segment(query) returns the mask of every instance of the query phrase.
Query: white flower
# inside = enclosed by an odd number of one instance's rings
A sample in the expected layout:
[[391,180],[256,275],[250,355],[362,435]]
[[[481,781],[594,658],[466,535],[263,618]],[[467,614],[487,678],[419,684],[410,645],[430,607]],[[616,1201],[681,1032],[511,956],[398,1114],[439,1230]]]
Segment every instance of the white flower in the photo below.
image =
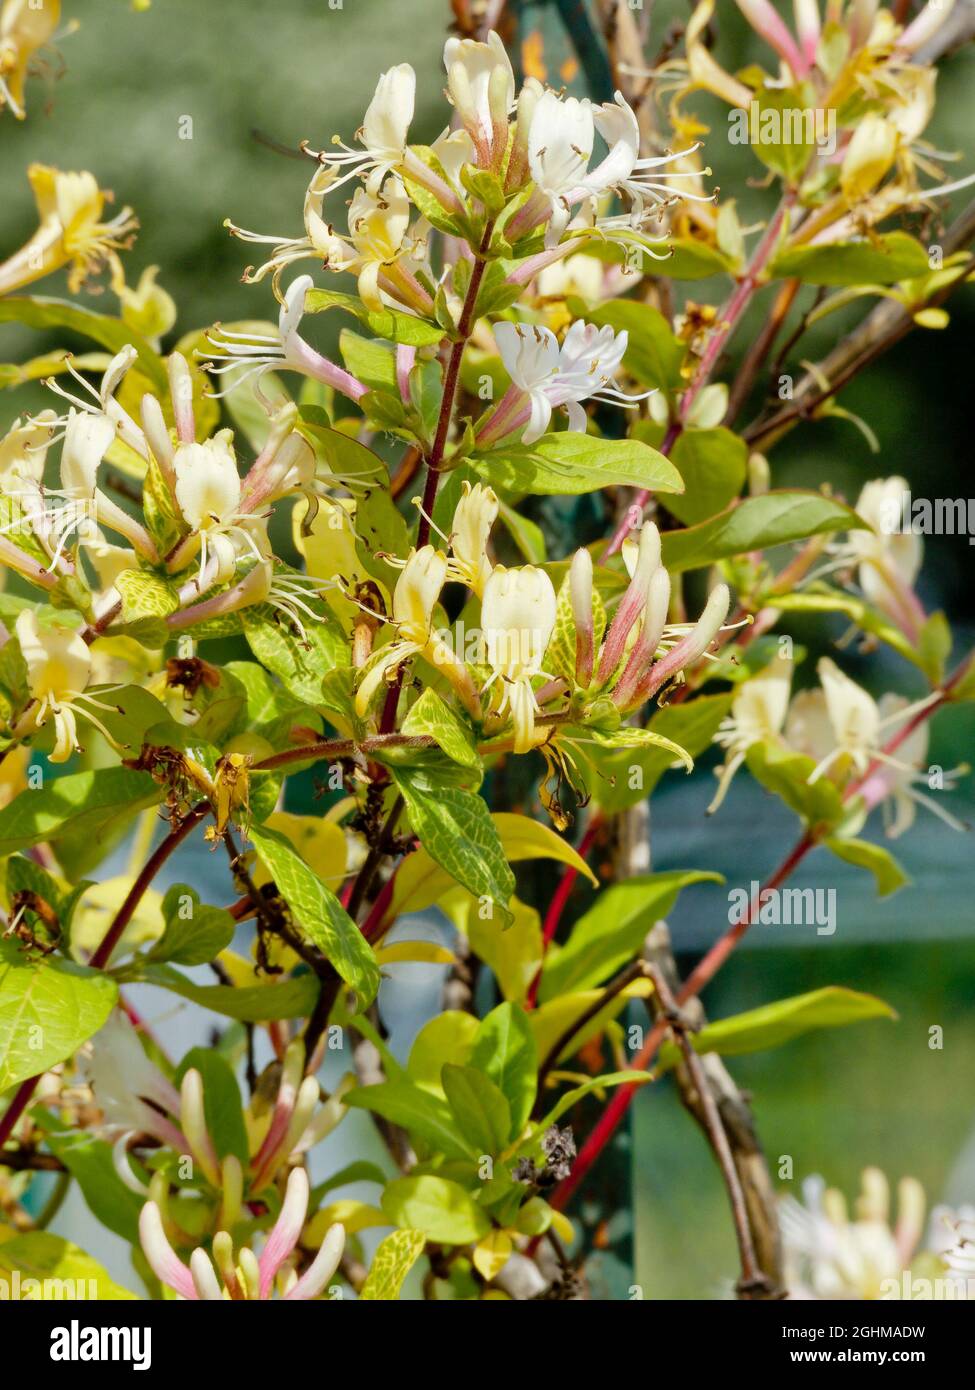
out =
[[793,664],[789,658],[778,655],[769,667],[737,688],[732,702],[730,715],[722,721],[714,740],[725,750],[724,763],[715,771],[719,778],[718,790],[707,810],[710,815],[722,804],[735,773],[744,761],[748,751],[754,745],[777,739],[782,730],[788,710]]
[[464,583],[479,597],[483,594],[484,586],[492,568],[487,552],[487,544],[500,507],[499,499],[491,488],[479,483],[472,485],[466,481],[462,485],[462,494],[454,513],[450,537],[451,555],[448,567],[448,578]]
[[[587,98],[561,98],[552,91],[545,91],[534,107],[529,135],[528,154],[529,169],[536,186],[550,201],[551,217],[546,236],[548,244],[557,243],[568,224],[573,206],[586,198],[593,198],[628,179],[636,164],[639,148],[639,128],[635,115],[619,92],[614,102],[595,107]],[[609,147],[606,157],[593,169],[589,168],[597,130]]]
[[[357,275],[360,299],[371,309],[381,312],[387,305],[379,284],[380,278],[384,271],[389,275],[404,251],[404,244],[410,221],[411,205],[399,177],[389,176],[379,191],[373,192],[366,188],[357,189],[351,201],[348,220],[350,236],[348,240],[334,235],[330,236],[325,253],[326,266],[332,271],[347,271]],[[392,301],[399,308],[399,298]]]
[[292,370],[331,386],[353,400],[359,400],[368,389],[350,374],[314,350],[299,334],[307,292],[315,286],[311,276],[304,275],[296,278],[285,292],[279,315],[278,334],[272,335],[233,332],[216,327],[206,340],[219,351],[199,354],[208,358],[207,367],[216,376],[234,373],[230,385],[222,391],[213,393],[215,399],[227,394],[250,378],[257,377],[256,393],[270,413],[274,406],[260,394],[259,379],[270,370]]
[[91,707],[115,713],[115,708],[84,693],[91,675],[91,653],[78,631],[57,627],[40,627],[34,612],[28,608],[18,614],[15,630],[27,669],[27,685],[32,701],[15,727],[15,732],[22,737],[41,728],[51,718],[55,728],[55,746],[50,756],[50,762],[65,762],[78,747],[76,716],[87,718],[113,745],[115,741],[93,712]]
[[15,419],[0,443],[0,489],[17,491],[19,480],[26,480],[37,484],[42,480],[47,452],[51,445],[53,432],[57,422],[54,412],[46,410],[33,417]]
[[248,513],[241,508],[242,486],[231,441],[233,432],[225,429],[205,442],[179,445],[173,456],[176,501],[185,521],[191,529],[191,535],[172,556],[170,562],[174,572],[185,564],[191,550],[199,548],[200,558],[199,574],[202,587],[209,562],[215,563],[215,572],[209,582],[223,582],[234,574],[238,554],[249,553],[260,562],[266,558],[266,546],[259,544],[264,538],[264,520]]
[[128,1135],[142,1133],[151,1135],[180,1154],[188,1149],[179,1127],[181,1100],[179,1091],[150,1060],[143,1048],[133,1026],[125,1015],[116,1010],[92,1041],[92,1050],[85,1063],[85,1068],[107,1130]]
[[434,610],[447,575],[448,560],[445,553],[427,545],[411,553],[395,586],[392,598],[392,617],[397,630],[396,639],[379,652],[360,683],[356,696],[356,711],[362,717],[367,711],[372,698],[389,671],[411,656],[423,651],[432,640]]
[[499,35],[491,30],[486,43],[452,37],[445,43],[444,56],[448,93],[465,129],[473,141],[481,167],[498,167],[506,151],[508,132],[508,116],[515,102],[515,78],[507,52]]
[[586,414],[580,403],[588,398],[628,407],[652,393],[633,396],[623,393],[614,381],[629,340],[625,330],[617,334],[609,325],[600,328],[577,320],[569,329],[561,346],[550,329],[533,325],[502,322],[495,325],[495,335],[502,361],[523,400],[502,400],[481,436],[504,423],[504,434],[524,426],[523,442],[532,443],[548,431],[554,408],[565,408],[571,431],[586,432]]
[[557,600],[551,580],[544,571],[533,566],[510,569],[498,565],[486,580],[482,603],[482,626],[488,663],[493,670],[485,690],[499,677],[504,683],[504,691],[498,713],[509,710],[514,727],[514,752],[527,752],[535,744],[534,715],[538,707],[532,685],[534,677],[546,674],[541,666],[555,625]]
[[914,585],[922,562],[923,542],[920,536],[903,528],[904,499],[910,494],[906,479],[894,477],[869,481],[862,490],[854,508],[873,530],[851,530],[844,545],[838,550],[839,564],[851,561],[857,565],[857,580],[866,599],[887,615],[909,635],[915,635],[926,617],[914,592]]
[[885,1280],[900,1281],[922,1233],[925,1198],[920,1184],[912,1178],[903,1179],[898,1186],[898,1216],[896,1228],[890,1229],[889,1188],[885,1175],[874,1167],[863,1171],[861,1193],[856,1205],[856,1220],[850,1221],[842,1193],[826,1188],[822,1178],[809,1178],[802,1184],[804,1203],[786,1196],[779,1205],[787,1283],[791,1296],[809,1299],[876,1299],[882,1295]]
[[337,188],[352,178],[368,174],[368,186],[377,189],[386,175],[403,163],[410,124],[414,115],[416,83],[415,71],[408,63],[396,65],[381,75],[357,136],[365,148],[359,152],[346,145],[336,136],[333,142],[343,153],[323,153],[319,158],[336,172],[343,168],[347,171],[332,183],[331,188]]

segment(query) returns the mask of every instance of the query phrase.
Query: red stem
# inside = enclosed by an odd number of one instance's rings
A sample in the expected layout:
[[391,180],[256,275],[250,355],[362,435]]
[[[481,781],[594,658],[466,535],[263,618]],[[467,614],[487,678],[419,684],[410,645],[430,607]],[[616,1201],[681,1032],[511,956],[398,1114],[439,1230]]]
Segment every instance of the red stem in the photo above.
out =
[[[528,990],[524,1007],[530,1011],[536,1007],[546,954],[560,922],[561,916],[570,896],[579,872],[575,867],[570,865],[566,867],[549,906],[543,925],[542,960]],[[580,840],[578,851],[580,857],[585,858],[601,827],[601,817],[596,814]]]

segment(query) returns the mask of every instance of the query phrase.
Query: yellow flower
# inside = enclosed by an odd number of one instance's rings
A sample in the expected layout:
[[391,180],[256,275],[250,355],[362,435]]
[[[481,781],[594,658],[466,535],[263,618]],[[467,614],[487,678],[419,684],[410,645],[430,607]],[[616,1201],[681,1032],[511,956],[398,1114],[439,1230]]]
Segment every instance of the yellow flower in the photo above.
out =
[[894,162],[898,145],[898,129],[889,121],[876,113],[868,113],[857,127],[844,157],[840,173],[841,192],[851,205],[865,198],[875,190]]
[[81,701],[107,712],[114,708],[84,694],[91,672],[91,657],[88,646],[76,630],[50,627],[41,629],[32,609],[24,609],[18,616],[15,629],[27,670],[27,682],[32,701],[14,730],[22,737],[39,729],[52,717],[55,728],[55,747],[49,756],[52,763],[63,763],[79,748],[76,719],[79,714],[85,717],[113,743],[111,736],[91,710],[81,705]]
[[514,752],[527,752],[536,742],[534,716],[538,707],[532,685],[533,678],[543,674],[542,662],[554,628],[556,616],[556,596],[549,576],[541,569],[529,565],[514,569],[497,566],[485,584],[482,606],[482,624],[488,663],[493,671],[488,684],[500,677],[505,686],[499,713],[509,710],[514,727]]
[[10,293],[65,266],[69,267],[68,284],[73,294],[104,264],[117,265],[117,250],[126,249],[138,224],[130,208],[124,207],[114,218],[102,221],[104,210],[112,195],[99,187],[94,176],[88,172],[63,172],[50,166],[32,163],[27,172],[36,200],[40,226],[24,246],[0,266],[0,294]]
[[121,262],[115,261],[112,267],[111,288],[120,301],[121,316],[126,325],[158,347],[161,337],[171,329],[175,323],[177,315],[176,305],[169,293],[156,283],[159,266],[149,266],[142,273],[135,288],[126,285]]
[[6,104],[18,119],[25,120],[24,87],[30,64],[35,53],[51,40],[60,19],[60,0],[13,0],[5,0],[0,16],[0,111]]

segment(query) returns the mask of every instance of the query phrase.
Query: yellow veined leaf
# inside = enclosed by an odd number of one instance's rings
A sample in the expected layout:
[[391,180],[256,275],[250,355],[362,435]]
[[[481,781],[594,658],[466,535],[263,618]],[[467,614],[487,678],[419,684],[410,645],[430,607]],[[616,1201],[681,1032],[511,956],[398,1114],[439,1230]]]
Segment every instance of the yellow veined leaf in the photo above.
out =
[[[347,860],[347,847],[345,835],[339,826],[320,817],[298,815],[286,812],[274,812],[265,822],[270,828],[278,831],[290,842],[306,863],[321,879],[335,889],[341,884],[346,874]],[[254,877],[258,887],[267,882],[270,877],[263,862],[259,861]]]

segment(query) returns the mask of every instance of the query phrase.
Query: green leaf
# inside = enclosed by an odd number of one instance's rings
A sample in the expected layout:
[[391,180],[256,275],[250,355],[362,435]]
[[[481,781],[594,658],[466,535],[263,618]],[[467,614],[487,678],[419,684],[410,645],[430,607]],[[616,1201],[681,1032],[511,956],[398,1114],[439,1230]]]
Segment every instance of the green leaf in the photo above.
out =
[[169,964],[146,962],[125,973],[140,982],[164,988],[216,1013],[245,1022],[263,1022],[308,1016],[318,999],[319,985],[313,975],[305,974],[266,985],[237,987],[221,985],[205,986],[196,984]]
[[683,888],[698,882],[723,882],[722,876],[710,871],[675,870],[662,873],[636,877],[614,885],[602,893],[593,907],[576,922],[565,946],[550,948],[539,995],[544,1001],[563,993],[587,988],[601,982],[638,954],[646,936],[656,921],[669,913]]
[[[777,1047],[809,1031],[837,1027],[875,1018],[896,1018],[896,1013],[889,1005],[875,996],[836,986],[828,986],[812,992],[777,1001],[707,1025],[697,1034],[690,1036],[697,1053],[716,1052],[726,1057]],[[661,1049],[660,1066],[672,1065],[677,1056],[673,1043]]]
[[466,1064],[479,1026],[478,1020],[468,1013],[458,1010],[445,1010],[429,1020],[416,1035],[411,1048],[407,1065],[408,1076],[417,1086],[442,1096],[443,1092],[441,1074],[444,1058],[448,1057],[456,1063]]
[[813,246],[801,246],[783,249],[771,262],[768,272],[774,277],[797,278],[808,284],[827,286],[843,286],[867,283],[887,285],[926,274],[930,268],[928,254],[919,242],[904,232],[897,231],[884,235],[874,235],[859,241]]
[[443,1088],[450,1109],[463,1136],[480,1155],[499,1155],[509,1139],[512,1124],[510,1107],[504,1094],[485,1073],[472,1066],[461,1066],[449,1062],[444,1064],[441,1075]]
[[344,1098],[347,1105],[368,1110],[403,1128],[415,1139],[421,1140],[433,1151],[451,1158],[470,1159],[476,1154],[458,1131],[456,1120],[447,1105],[435,1095],[404,1076],[391,1080],[349,1091]]
[[39,296],[15,297],[0,299],[0,322],[18,322],[32,328],[41,329],[64,328],[95,341],[114,354],[129,344],[137,349],[140,369],[160,393],[168,394],[168,379],[165,364],[157,352],[141,337],[119,319],[106,315],[93,313],[67,301]]
[[750,772],[761,785],[778,796],[810,826],[836,826],[842,822],[846,813],[839,791],[833,782],[824,777],[810,785],[808,779],[816,767],[812,759],[772,742],[753,745],[746,754],[746,763]]
[[1,940],[0,945],[0,1093],[66,1060],[105,1023],[118,997],[116,982],[102,973],[57,957],[39,957],[27,954],[16,940]]
[[42,787],[23,791],[7,806],[0,811],[0,856],[46,841],[55,841],[71,832],[84,838],[93,856],[88,862],[97,862],[104,848],[103,842],[113,821],[129,823],[139,811],[160,803],[163,792],[148,774],[120,767],[54,776]]
[[197,1047],[190,1050],[181,1061],[174,1083],[179,1086],[187,1071],[194,1069],[199,1072],[202,1079],[206,1128],[213,1141],[218,1160],[232,1154],[239,1159],[246,1171],[249,1161],[248,1139],[243,1113],[239,1086],[229,1062],[212,1048]]
[[425,1249],[426,1237],[422,1231],[407,1228],[395,1232],[384,1238],[377,1248],[367,1278],[359,1293],[359,1301],[398,1301],[404,1280]]
[[492,1080],[507,1099],[510,1109],[510,1137],[515,1138],[520,1134],[530,1114],[536,1096],[538,1057],[534,1036],[526,1012],[511,1001],[498,1006],[485,1017],[474,1040],[470,1058],[471,1066],[480,1069]]
[[89,1209],[101,1225],[133,1244],[138,1244],[138,1219],[145,1201],[123,1183],[116,1170],[111,1145],[91,1132],[71,1129],[42,1107],[34,1107],[32,1119],[44,1132],[47,1145],[61,1161],[78,1184]]
[[211,961],[231,943],[235,929],[234,920],[225,909],[201,904],[197,892],[184,884],[176,884],[169,888],[163,900],[162,911],[166,925],[162,936],[150,950],[149,959],[157,961],[167,961],[183,965],[201,965]]
[[445,754],[460,765],[479,772],[482,766],[473,729],[456,713],[445,702],[434,690],[426,689],[409,712],[401,727],[404,734],[427,735],[433,738]]
[[889,619],[857,595],[845,593],[823,584],[814,584],[802,592],[774,595],[774,605],[783,611],[819,613],[836,612],[844,614],[863,631],[877,637],[889,645],[912,664],[919,665],[921,660],[919,651]]
[[[805,120],[806,108],[811,105],[804,88],[762,86],[755,94],[754,100],[758,108],[759,125],[748,132],[748,141],[757,158],[794,186],[801,180],[814,149],[814,128],[812,120]],[[769,121],[762,121],[767,111],[770,115]],[[791,118],[798,115],[798,123]]]
[[910,883],[910,879],[893,855],[884,847],[862,839],[831,837],[824,841],[825,845],[843,861],[871,872],[874,876],[879,897],[885,897]]
[[381,1201],[383,1210],[391,1222],[403,1228],[421,1231],[429,1240],[446,1245],[462,1245],[477,1240],[491,1228],[489,1218],[468,1192],[457,1183],[435,1176],[430,1175],[397,1179],[388,1184]]
[[390,345],[363,337],[343,328],[339,339],[342,356],[347,369],[358,379],[373,390],[398,392],[395,353]]
[[[618,333],[625,330],[628,335],[628,345],[623,364],[642,385],[672,393],[678,391],[685,384],[680,371],[687,348],[675,335],[664,315],[657,308],[632,300],[615,300],[598,306],[585,315],[588,320],[599,326],[609,325]],[[671,274],[671,264],[667,263],[666,274]]]
[[668,245],[673,254],[662,268],[666,276],[671,279],[699,280],[718,274],[734,274],[736,268],[735,263],[728,255],[702,241],[689,238],[670,238]]
[[321,620],[305,622],[305,639],[279,618],[267,604],[258,604],[243,609],[240,614],[245,637],[255,657],[269,670],[279,677],[289,692],[301,702],[316,705],[321,700],[322,680],[329,671],[349,665],[350,651],[348,640],[334,616],[320,605],[315,605]]
[[662,538],[662,561],[673,573],[709,566],[719,560],[803,539],[813,535],[868,528],[851,508],[815,492],[773,490],[761,496],[750,497],[707,521],[685,530],[666,532]]
[[[596,771],[588,781],[594,802],[609,812],[622,810],[641,802],[649,796],[665,772],[674,765],[674,754],[666,747],[639,747],[608,751],[584,744],[578,746]],[[677,745],[692,757],[697,757],[709,748],[720,724],[729,712],[732,698],[730,694],[697,697],[684,703],[671,705],[655,711],[646,730]]]
[[659,492],[682,492],[683,484],[676,468],[658,451],[637,439],[612,440],[570,431],[545,434],[532,444],[502,443],[491,453],[472,456],[469,464],[493,486],[515,492],[539,495],[580,495],[611,486],[629,486]]
[[340,292],[314,288],[306,293],[304,307],[305,313],[317,313],[333,308],[339,308],[354,315],[378,337],[413,346],[427,346],[439,343],[444,338],[444,329],[412,315],[388,309],[376,311],[367,308],[357,296]]
[[285,837],[266,827],[251,827],[250,838],[275,881],[279,892],[291,910],[294,921],[304,936],[326,956],[341,977],[356,993],[360,1010],[366,1008],[379,990],[379,971],[373,951],[336,896],[305,862]]
[[50,1301],[96,1299],[103,1301],[133,1300],[136,1296],[113,1281],[101,1265],[77,1246],[49,1231],[34,1231],[0,1242],[0,1269],[4,1274],[4,1282],[9,1285],[11,1276],[19,1275],[20,1297],[27,1299],[39,1298]]
[[684,430],[676,441],[670,456],[685,482],[684,494],[666,499],[666,508],[686,526],[692,526],[713,516],[725,508],[740,494],[746,478],[748,451],[744,441],[727,429],[718,427],[707,429],[690,428]]
[[474,896],[494,904],[507,926],[513,919],[507,906],[515,888],[514,877],[504,853],[496,826],[482,797],[460,788],[437,786],[421,772],[395,767],[390,770],[395,782],[404,798],[413,829],[431,858]]

